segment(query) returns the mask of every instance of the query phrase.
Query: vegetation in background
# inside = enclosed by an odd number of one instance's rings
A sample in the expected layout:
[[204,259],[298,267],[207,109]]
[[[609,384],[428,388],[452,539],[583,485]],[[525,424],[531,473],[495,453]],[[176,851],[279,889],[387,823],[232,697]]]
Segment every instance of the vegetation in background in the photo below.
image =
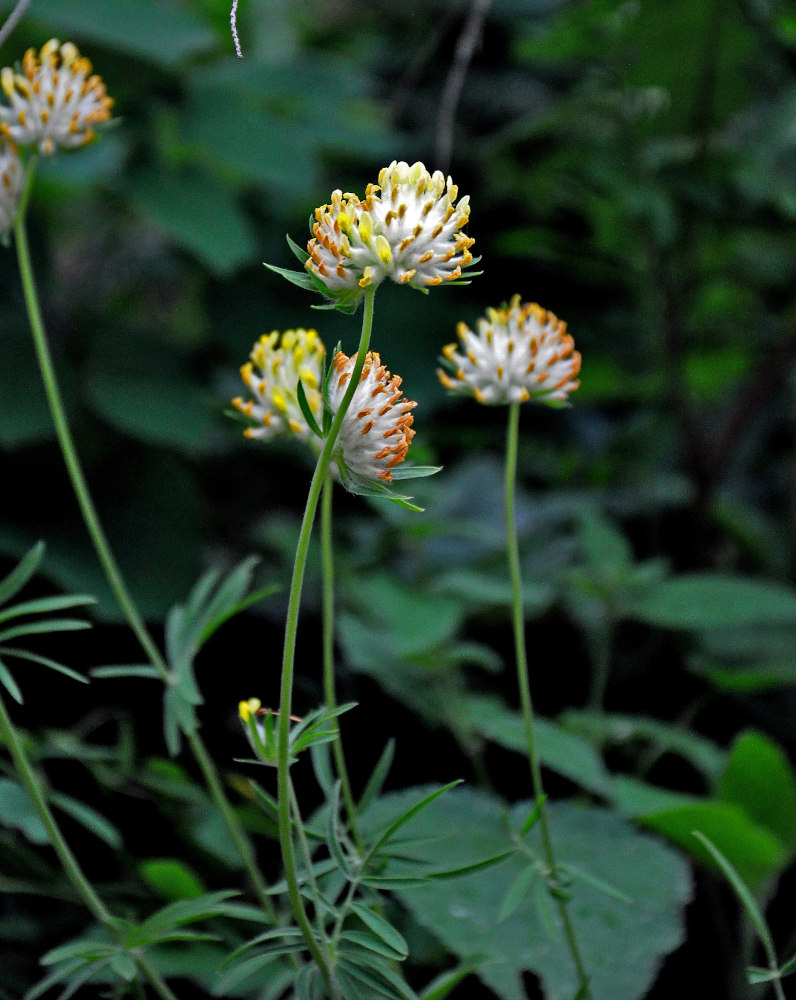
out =
[[[378,350],[416,402],[412,460],[444,470],[411,486],[423,514],[337,491],[333,524],[339,701],[350,780],[374,867],[353,876],[329,743],[338,718],[309,715],[323,701],[323,555],[311,542],[292,700],[315,746],[291,768],[324,893],[355,882],[358,895],[337,929],[350,957],[371,950],[378,986],[349,977],[347,995],[575,997],[578,982],[557,925],[557,893],[568,902],[595,1000],[670,996],[677,990],[736,1000],[788,989],[796,929],[789,903],[796,838],[796,460],[796,130],[796,19],[785,0],[495,0],[491,3],[244,0],[237,13],[243,60],[235,58],[227,4],[216,0],[36,0],[0,49],[4,67],[53,36],[75,42],[104,77],[117,120],[97,144],[40,162],[26,221],[49,341],[83,468],[112,547],[169,677],[165,731],[157,669],[145,666],[95,556],[64,470],[35,360],[13,247],[0,249],[0,589],[0,680],[21,745],[0,756],[0,997],[15,997],[93,970],[86,997],[140,981],[188,996],[278,997],[295,975],[292,941],[273,932],[289,911],[265,886],[281,888],[274,776],[254,766],[235,711],[242,698],[278,705],[283,623],[312,454],[299,442],[248,443],[224,411],[242,390],[237,370],[263,332],[315,326],[326,344],[354,354],[356,324],[262,266],[295,267],[284,233],[303,244],[303,223],[334,188],[358,192],[391,160],[422,160],[469,193],[480,274],[469,286],[422,293],[386,284],[378,291]],[[526,769],[526,735],[514,671],[503,490],[505,411],[446,396],[436,376],[439,353],[457,328],[517,294],[566,318],[584,362],[571,409],[523,408],[518,444],[516,509],[526,642],[558,880],[547,879]],[[99,896],[93,910],[60,865],[16,761],[21,751],[44,776],[47,804]],[[214,787],[190,731],[195,721],[222,787]]]

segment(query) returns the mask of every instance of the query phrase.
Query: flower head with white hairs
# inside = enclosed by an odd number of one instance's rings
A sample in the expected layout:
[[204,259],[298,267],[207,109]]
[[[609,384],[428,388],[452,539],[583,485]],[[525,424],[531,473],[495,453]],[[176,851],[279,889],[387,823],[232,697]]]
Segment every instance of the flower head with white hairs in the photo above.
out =
[[268,440],[282,434],[292,435],[306,441],[315,440],[298,400],[298,385],[300,381],[311,413],[319,416],[322,410],[321,381],[325,348],[315,329],[306,330],[302,328],[283,332],[274,331],[261,336],[252,349],[249,361],[241,367],[241,377],[254,398],[245,400],[239,396],[232,400],[233,406],[253,422],[243,433],[248,437]]
[[470,217],[469,195],[457,200],[458,188],[439,171],[431,174],[420,161],[412,165],[394,161],[380,172],[378,183],[367,185],[365,198],[338,190],[332,193],[331,203],[316,209],[304,268],[316,279],[316,287],[331,297],[346,302],[356,302],[366,287],[377,285],[386,279],[424,289],[445,283],[461,282],[463,270],[475,260],[469,250],[475,241],[462,231]]
[[460,322],[457,328],[459,343],[448,344],[442,351],[447,370],[439,369],[438,374],[443,385],[454,393],[471,395],[484,404],[520,403],[532,400],[554,405],[566,405],[569,394],[580,386],[577,377],[581,364],[581,356],[574,348],[573,338],[566,332],[566,323],[535,303],[520,304],[520,295],[515,295],[507,307],[488,309],[486,316],[477,320],[477,334]]
[[[338,461],[342,463],[341,473],[344,484],[351,473],[356,479],[373,482],[390,483],[396,466],[404,461],[414,433],[412,410],[417,404],[402,396],[400,376],[390,374],[376,353],[368,351],[358,384],[342,423],[337,445]],[[355,359],[339,351],[333,360],[326,392],[327,405],[332,413],[336,414],[342,402],[355,365]]]
[[95,126],[110,119],[112,103],[101,78],[92,72],[91,62],[80,54],[75,45],[69,42],[61,44],[57,39],[50,39],[37,54],[33,47],[24,54],[20,73],[6,66],[0,74],[0,86],[8,103],[0,105],[0,136],[23,146],[32,146],[41,154],[52,155],[58,148],[71,149],[84,145],[96,137]]
[[13,144],[0,141],[0,241],[13,228],[19,204],[19,200],[24,179],[24,173],[18,152]]

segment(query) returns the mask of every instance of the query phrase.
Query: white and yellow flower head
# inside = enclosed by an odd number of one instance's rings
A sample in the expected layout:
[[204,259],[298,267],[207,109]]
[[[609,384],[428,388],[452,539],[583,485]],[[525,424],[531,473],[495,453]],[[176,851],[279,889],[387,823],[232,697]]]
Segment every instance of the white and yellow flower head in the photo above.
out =
[[380,172],[378,185],[369,184],[363,201],[351,193],[333,192],[330,204],[316,209],[305,268],[324,284],[333,297],[357,297],[367,285],[377,285],[386,278],[424,288],[461,279],[463,269],[474,260],[469,249],[475,241],[462,232],[470,217],[469,195],[457,200],[458,188],[438,170],[432,176],[420,161],[412,165],[394,161]]
[[507,307],[487,310],[486,317],[477,320],[477,334],[460,322],[457,328],[459,343],[448,344],[442,351],[451,372],[439,369],[439,378],[445,387],[456,393],[472,395],[483,404],[519,403],[531,400],[558,405],[565,403],[569,394],[580,386],[577,378],[581,365],[581,356],[574,348],[573,338],[566,332],[566,324],[535,303],[520,304],[520,295],[515,295]]
[[254,398],[246,400],[240,397],[232,401],[235,408],[254,421],[244,432],[247,437],[269,439],[281,434],[291,434],[305,440],[312,439],[312,433],[298,401],[297,388],[300,379],[311,414],[320,416],[322,409],[321,380],[325,348],[315,329],[294,329],[281,334],[277,331],[262,335],[253,347],[249,362],[241,367],[242,378]]
[[24,178],[24,173],[20,158],[13,144],[7,143],[0,140],[0,240],[13,228]]
[[[348,472],[361,480],[390,483],[392,479],[392,470],[405,459],[413,435],[411,410],[418,404],[403,397],[401,390],[401,377],[392,375],[382,364],[378,353],[368,352],[359,382],[343,421],[337,445],[337,458],[343,462],[342,478],[345,484]],[[337,413],[353,371],[355,359],[339,352],[334,359],[326,392],[328,406],[333,414]]]
[[6,66],[0,74],[0,86],[8,102],[0,105],[0,135],[21,145],[35,147],[41,154],[50,155],[58,148],[72,149],[90,142],[95,136],[94,126],[110,119],[112,102],[100,77],[92,73],[92,65],[71,42],[62,44],[56,39],[50,39],[37,54],[32,48],[25,53],[20,73]]

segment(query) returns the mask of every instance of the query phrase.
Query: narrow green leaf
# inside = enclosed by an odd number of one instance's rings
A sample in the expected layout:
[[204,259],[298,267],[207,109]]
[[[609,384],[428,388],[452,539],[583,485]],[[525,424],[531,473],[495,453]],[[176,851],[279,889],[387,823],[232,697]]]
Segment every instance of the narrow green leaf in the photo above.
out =
[[56,964],[72,958],[78,958],[82,961],[92,960],[110,955],[115,951],[115,946],[105,940],[96,940],[85,938],[71,941],[51,949],[40,958],[40,964],[47,966]]
[[299,378],[296,389],[298,403],[308,425],[313,433],[320,438],[324,436],[317,422],[306,397],[306,392],[302,380]]
[[201,623],[200,639],[198,644],[200,648],[220,626],[235,614],[251,585],[252,576],[259,559],[255,556],[251,556],[240,563],[220,582],[214,594],[198,617]]
[[420,994],[420,1000],[444,1000],[461,981],[473,972],[473,966],[469,963],[465,963],[451,970],[442,973],[433,980]]
[[406,463],[402,463],[392,470],[392,476],[393,480],[407,480],[417,478],[429,477],[436,474],[442,470],[443,466],[418,466]]
[[223,974],[219,979],[213,991],[215,995],[227,995],[250,977],[264,969],[281,956],[297,952],[303,947],[303,941],[301,944],[285,945],[252,957],[235,965]]
[[316,1000],[315,989],[316,985],[320,983],[320,972],[315,964],[306,964],[301,968],[296,976],[294,984],[294,995],[293,1000]]
[[82,630],[92,627],[89,622],[83,620],[54,618],[41,621],[27,622],[8,629],[0,633],[0,643],[4,643],[13,639],[29,635]]
[[135,963],[130,955],[125,952],[117,952],[111,960],[111,967],[118,977],[131,984],[136,977],[137,971]]
[[378,958],[375,954],[363,953],[347,954],[347,972],[376,989],[387,993],[398,1000],[418,1000],[417,995],[401,976],[397,974],[391,966]]
[[149,665],[115,665],[93,668],[90,671],[91,676],[102,679],[129,677],[139,677],[144,678],[159,679],[159,675],[155,668]]
[[45,614],[80,606],[95,604],[97,599],[89,595],[56,595],[50,597],[32,600],[11,606],[5,610],[0,612],[0,623],[4,622],[13,618],[26,615]]
[[297,258],[302,264],[309,258],[309,255],[305,249],[296,244],[289,234],[286,234],[286,240],[291,250]]
[[222,968],[229,966],[253,947],[270,942],[278,945],[282,943],[294,943],[304,939],[300,928],[290,926],[273,928],[255,936],[233,951],[222,963]]
[[776,954],[773,941],[763,916],[753,896],[734,867],[710,840],[699,831],[694,830],[693,834],[703,845],[708,851],[724,874],[747,913],[751,922],[757,933],[772,966],[776,966]]
[[747,969],[747,979],[750,984],[759,984],[781,979],[781,973],[779,969],[767,969],[750,965]]
[[391,824],[369,851],[362,863],[362,870],[366,869],[369,862],[375,855],[384,843],[390,840],[395,833],[410,820],[432,802],[447,791],[462,783],[463,779],[457,779],[426,795],[417,803],[408,809]]
[[0,683],[17,703],[21,705],[24,703],[21,692],[13,677],[5,665],[0,660]]
[[72,679],[85,684],[89,683],[89,679],[73,670],[54,660],[36,653],[14,647],[5,646],[2,650],[4,654],[39,664],[47,667],[57,672],[64,674]]
[[541,795],[537,800],[530,814],[521,828],[520,832],[520,836],[525,836],[532,828],[541,816],[542,810],[547,799],[547,795]]
[[783,977],[796,972],[796,955],[794,955],[780,967],[780,973]]
[[365,811],[368,807],[381,793],[389,773],[395,754],[395,739],[390,739],[385,745],[384,749],[368,781],[360,799],[358,807],[360,813]]
[[14,596],[31,578],[36,572],[45,552],[45,545],[43,541],[39,541],[29,550],[17,565],[0,583],[0,605],[4,604]]
[[52,987],[64,981],[73,972],[82,967],[84,963],[82,959],[76,958],[61,964],[58,968],[52,971],[24,994],[24,1000],[36,1000],[45,993]]
[[339,780],[334,787],[327,811],[326,844],[340,871],[350,881],[356,877],[356,873],[353,869],[346,855],[345,847],[342,841],[339,828],[340,822],[339,818],[341,787]]
[[139,863],[139,870],[143,879],[160,898],[170,902],[181,900],[198,898],[206,894],[206,888],[193,870],[182,861],[171,858],[151,858]]
[[385,944],[383,940],[369,933],[354,930],[342,931],[341,940],[349,942],[358,948],[363,948],[390,960],[397,961],[403,961],[407,955],[394,951],[394,949]]
[[566,863],[558,866],[558,870],[566,873],[573,880],[580,879],[607,895],[624,903],[629,905],[635,902],[631,897],[606,881],[594,875],[587,870]]
[[373,993],[369,987],[365,992],[361,987],[361,983],[354,977],[343,967],[338,967],[335,971],[335,979],[338,986],[342,992],[343,1000],[373,1000]]
[[493,866],[515,855],[516,851],[512,849],[492,856],[486,859],[466,865],[448,869],[434,871],[426,874],[426,879],[439,880],[451,879],[474,873]]
[[402,935],[383,917],[367,907],[359,903],[353,902],[350,907],[350,911],[356,915],[369,929],[402,958],[406,958],[408,954],[408,946]]
[[223,914],[222,904],[241,894],[236,890],[222,890],[216,892],[208,893],[196,898],[176,901],[165,906],[152,915],[141,925],[142,929],[150,930],[170,927],[194,922]]
[[54,791],[50,796],[50,802],[66,813],[114,850],[120,850],[123,845],[122,838],[117,828],[98,812],[89,806],[67,795]]
[[427,877],[412,875],[403,876],[397,875],[390,876],[365,876],[360,879],[360,883],[365,886],[376,889],[380,891],[410,889],[428,886],[430,881]]
[[525,897],[530,886],[539,873],[533,865],[529,864],[526,868],[522,869],[510,887],[503,900],[498,911],[497,920],[499,924],[504,922],[519,906]]
[[305,290],[314,291],[318,290],[308,274],[305,272],[298,272],[291,270],[282,268],[266,263],[265,266],[274,273],[278,274],[290,282]]
[[104,969],[109,966],[112,960],[112,956],[94,962],[87,966],[80,972],[73,975],[67,986],[59,995],[58,1000],[69,1000],[81,987],[92,979],[100,972]]

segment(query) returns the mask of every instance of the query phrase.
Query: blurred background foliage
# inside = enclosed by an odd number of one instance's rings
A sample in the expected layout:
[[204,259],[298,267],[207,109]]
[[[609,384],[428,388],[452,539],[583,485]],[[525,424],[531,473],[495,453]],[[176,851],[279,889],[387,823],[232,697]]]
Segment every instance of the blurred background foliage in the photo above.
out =
[[[704,997],[746,996],[739,969],[751,946],[690,832],[702,828],[768,902],[783,950],[796,928],[775,890],[796,849],[796,783],[789,761],[796,750],[796,381],[796,15],[787,0],[502,0],[473,4],[451,0],[242,0],[238,19],[244,59],[235,59],[224,0],[36,0],[0,53],[4,66],[52,36],[75,41],[105,80],[119,119],[94,147],[42,163],[29,222],[45,318],[87,473],[118,557],[145,614],[157,625],[208,565],[230,566],[255,551],[263,581],[286,584],[308,477],[307,456],[289,446],[257,447],[224,414],[254,339],[272,329],[316,325],[327,346],[355,347],[358,323],[333,312],[312,313],[309,296],[263,268],[262,261],[292,267],[284,233],[303,243],[306,218],[337,187],[358,192],[393,158],[447,170],[473,203],[470,229],[485,272],[466,288],[420,293],[384,286],[377,297],[375,347],[417,401],[415,459],[445,464],[441,475],[418,483],[423,516],[338,495],[341,687],[361,704],[351,727],[363,780],[387,735],[400,738],[395,785],[417,779],[412,757],[419,745],[426,781],[464,774],[483,790],[513,800],[524,794],[506,607],[501,465],[505,413],[446,398],[434,375],[437,356],[456,328],[518,292],[565,318],[583,356],[582,386],[566,412],[527,408],[522,422],[520,520],[533,681],[544,720],[542,752],[555,796],[590,795],[603,804],[606,829],[620,817],[657,833],[698,863],[694,901],[681,868],[658,876],[668,889],[647,953],[662,956],[690,935],[707,971],[696,981]],[[38,702],[38,755],[77,788],[114,822],[81,819],[108,847],[97,868],[133,906],[142,893],[190,895],[203,868],[230,865],[204,796],[178,764],[164,760],[157,700],[133,682],[103,681],[76,692],[59,681]],[[0,248],[0,553],[6,570],[40,537],[48,543],[44,570],[53,586],[97,594],[99,630],[59,646],[61,658],[80,669],[140,656],[122,629],[71,497],[37,376],[13,253]],[[241,751],[233,705],[253,693],[275,703],[284,592],[231,625],[204,655],[205,726],[223,768]],[[3,796],[4,879],[41,876],[40,830]],[[5,906],[5,939],[16,941],[10,997],[41,952],[35,903]],[[304,710],[320,701],[315,580],[309,579],[298,698]],[[458,45],[472,16],[483,20],[458,104],[449,104]],[[687,945],[664,965],[660,997],[680,983],[691,954]],[[612,996],[641,996],[658,973],[653,962]],[[519,952],[492,958],[541,973],[544,960]],[[515,981],[490,972],[489,986],[510,999]],[[452,953],[467,955],[466,942],[452,932],[441,941]],[[146,831],[135,818],[138,809],[161,820]],[[188,856],[176,874],[162,855]],[[265,821],[242,805],[252,825],[267,834]],[[433,910],[424,909],[416,926],[434,926]],[[426,943],[430,968],[443,959]]]

